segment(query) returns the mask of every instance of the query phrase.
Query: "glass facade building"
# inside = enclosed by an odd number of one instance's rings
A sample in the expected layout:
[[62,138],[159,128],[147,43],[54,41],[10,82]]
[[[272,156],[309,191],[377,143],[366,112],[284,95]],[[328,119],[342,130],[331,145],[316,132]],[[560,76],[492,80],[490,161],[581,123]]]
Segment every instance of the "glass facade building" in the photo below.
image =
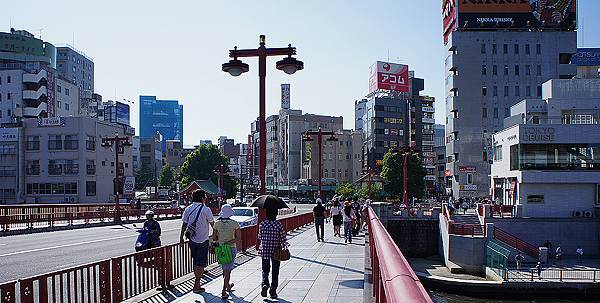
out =
[[154,96],[140,96],[140,136],[142,139],[151,138],[158,132],[163,136],[163,153],[166,149],[166,140],[178,140],[183,142],[183,106],[176,100],[159,100]]

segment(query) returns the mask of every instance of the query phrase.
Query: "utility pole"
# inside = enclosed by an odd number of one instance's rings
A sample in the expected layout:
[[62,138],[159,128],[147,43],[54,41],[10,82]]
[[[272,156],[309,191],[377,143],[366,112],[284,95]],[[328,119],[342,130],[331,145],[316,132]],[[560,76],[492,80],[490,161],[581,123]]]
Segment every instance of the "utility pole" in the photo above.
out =
[[108,148],[114,147],[115,155],[115,179],[114,183],[115,191],[115,222],[121,222],[120,207],[119,199],[120,187],[120,176],[119,153],[120,147],[124,148],[132,145],[129,140],[127,136],[121,137],[116,133],[114,137],[110,137],[102,138],[102,146]]
[[219,179],[218,180],[220,192],[219,190],[219,196],[222,202],[223,200],[224,202],[224,175],[229,171],[228,166],[222,164],[215,167],[214,173],[218,175]]
[[322,180],[323,176],[322,175],[323,171],[322,160],[322,143],[323,135],[327,135],[331,136],[325,140],[330,141],[337,141],[339,140],[335,137],[335,133],[331,131],[324,131],[319,127],[318,131],[307,131],[304,136],[304,141],[313,141],[312,136],[317,136],[318,152],[318,197],[322,199]]

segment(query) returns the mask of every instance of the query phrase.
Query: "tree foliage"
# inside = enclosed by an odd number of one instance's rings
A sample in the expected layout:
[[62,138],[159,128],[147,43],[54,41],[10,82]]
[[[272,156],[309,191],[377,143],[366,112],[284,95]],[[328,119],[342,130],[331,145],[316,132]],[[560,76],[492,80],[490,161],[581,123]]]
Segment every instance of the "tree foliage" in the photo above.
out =
[[168,164],[164,166],[163,167],[160,173],[159,181],[159,185],[162,186],[168,187],[172,188],[175,180],[175,175],[173,169]]
[[[220,165],[228,166],[229,160],[226,156],[221,153],[217,146],[213,145],[202,145],[195,149],[192,153],[188,154],[180,169],[179,177],[181,182],[181,188],[185,187],[195,180],[205,180],[210,179],[214,184],[219,185],[218,178],[214,171],[216,167]],[[226,194],[226,198],[234,198],[237,192],[237,182],[233,177],[225,175],[223,180],[224,184],[224,189]]]
[[155,185],[154,176],[152,169],[146,165],[141,164],[143,165],[135,172],[135,188],[139,190],[145,189],[146,186],[153,186]]
[[[381,176],[388,182],[385,186],[385,191],[394,197],[402,197],[404,189],[403,180],[403,175],[404,157],[402,153],[392,151],[388,151],[384,156],[383,165]],[[425,186],[424,176],[427,174],[420,156],[414,153],[409,153],[407,161],[408,189],[408,196],[411,198],[422,198],[424,194]]]
[[348,197],[352,197],[356,194],[357,190],[351,183],[342,183],[336,190],[336,194],[337,196]]

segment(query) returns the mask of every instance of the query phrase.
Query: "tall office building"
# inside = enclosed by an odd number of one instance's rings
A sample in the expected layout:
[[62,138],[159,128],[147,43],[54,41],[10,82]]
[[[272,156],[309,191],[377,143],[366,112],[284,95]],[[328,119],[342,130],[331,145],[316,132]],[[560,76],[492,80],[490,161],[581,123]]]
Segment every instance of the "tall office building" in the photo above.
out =
[[81,98],[84,98],[84,92],[94,92],[94,64],[93,60],[81,51],[74,48],[73,46],[67,45],[57,47],[57,70],[60,76],[73,83],[79,88]]
[[159,100],[154,96],[146,96],[142,95],[139,99],[140,103],[140,138],[144,139],[151,138],[158,132],[163,136],[163,152],[166,151],[166,140],[178,140],[183,142],[183,105],[180,105],[177,100]]
[[510,107],[524,98],[541,97],[543,83],[550,79],[569,79],[577,74],[576,66],[571,64],[571,57],[577,52],[576,13],[575,1],[564,1],[563,5],[547,5],[549,1],[522,1],[518,3],[491,1],[465,1],[445,0],[443,4],[443,20],[444,26],[446,86],[446,145],[448,189],[454,196],[488,196],[490,191],[490,169],[492,146],[492,135],[503,128],[503,118],[510,116]]

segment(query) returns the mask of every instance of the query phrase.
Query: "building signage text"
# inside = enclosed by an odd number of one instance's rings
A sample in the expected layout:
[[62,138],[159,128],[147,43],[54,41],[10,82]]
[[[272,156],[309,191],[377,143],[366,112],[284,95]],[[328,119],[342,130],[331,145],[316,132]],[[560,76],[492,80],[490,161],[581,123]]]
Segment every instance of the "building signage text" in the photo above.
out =
[[523,128],[524,134],[523,141],[527,141],[530,142],[534,141],[551,142],[555,141],[555,129],[552,127],[540,127],[536,128]]
[[65,126],[65,118],[63,117],[51,117],[47,118],[38,118],[38,127],[44,127],[61,126]]
[[11,142],[18,141],[18,129],[16,128],[0,128],[0,142]]
[[458,169],[459,173],[476,173],[476,167],[472,166],[460,166]]

